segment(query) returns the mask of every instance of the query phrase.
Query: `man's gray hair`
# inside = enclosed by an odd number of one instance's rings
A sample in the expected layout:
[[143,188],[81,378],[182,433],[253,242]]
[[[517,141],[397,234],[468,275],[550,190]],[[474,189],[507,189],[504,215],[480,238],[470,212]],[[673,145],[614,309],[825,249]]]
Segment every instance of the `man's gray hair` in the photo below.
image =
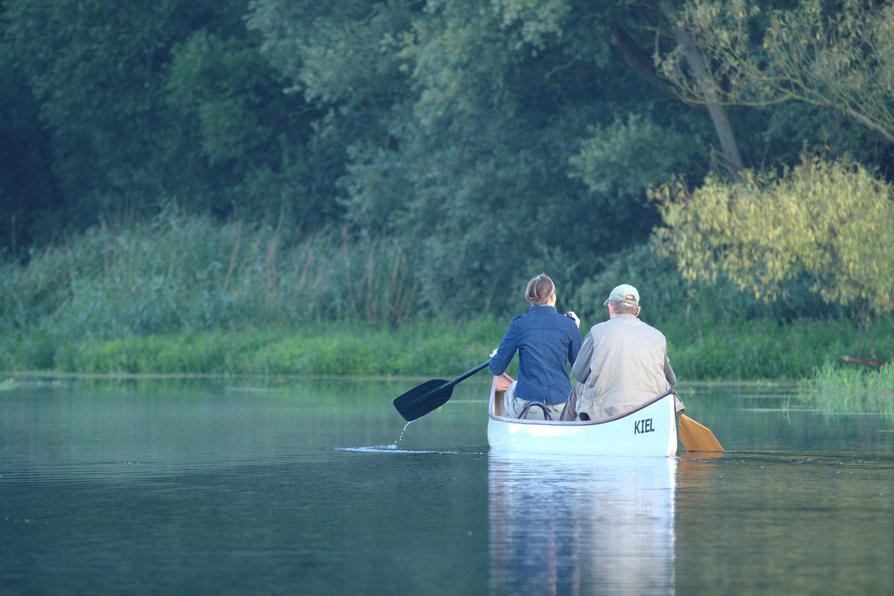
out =
[[636,315],[639,307],[622,301],[609,301],[613,309],[614,313],[619,314],[631,314]]

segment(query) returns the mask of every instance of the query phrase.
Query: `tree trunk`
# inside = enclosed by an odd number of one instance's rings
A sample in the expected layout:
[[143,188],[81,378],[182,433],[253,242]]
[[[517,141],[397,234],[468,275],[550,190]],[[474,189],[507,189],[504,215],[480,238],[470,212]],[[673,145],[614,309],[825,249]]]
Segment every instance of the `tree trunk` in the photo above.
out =
[[661,9],[672,28],[677,42],[682,49],[688,67],[705,100],[705,106],[710,116],[720,144],[726,167],[732,179],[738,180],[740,171],[744,168],[733,131],[728,119],[726,111],[720,103],[716,83],[706,65],[704,58],[685,30],[677,24],[671,3],[667,0],[662,0]]
[[[671,96],[676,96],[674,87],[668,80],[659,76],[655,70],[655,65],[650,54],[641,48],[634,40],[628,31],[619,25],[616,29],[616,42],[620,55],[629,68],[637,75],[660,91]],[[686,101],[686,105],[694,105]]]

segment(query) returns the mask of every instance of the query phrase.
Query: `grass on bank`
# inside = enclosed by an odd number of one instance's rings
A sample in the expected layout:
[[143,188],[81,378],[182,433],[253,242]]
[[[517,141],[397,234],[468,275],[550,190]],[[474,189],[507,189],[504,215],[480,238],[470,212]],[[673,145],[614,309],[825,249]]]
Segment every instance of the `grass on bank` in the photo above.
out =
[[359,324],[316,324],[296,328],[187,332],[81,341],[34,349],[31,340],[23,338],[0,347],[0,370],[13,371],[38,370],[85,373],[178,374],[211,373],[215,374],[374,375],[410,376],[436,374],[457,374],[485,360],[502,335],[502,323],[492,320],[483,320],[462,325],[443,322],[415,322],[396,329]]
[[[263,329],[195,331],[51,343],[37,332],[0,337],[0,371],[41,370],[87,373],[198,373],[243,374],[453,376],[487,359],[489,352],[497,345],[509,321],[485,318],[469,321],[411,321],[398,328],[346,322]],[[659,326],[668,337],[670,358],[680,380],[791,380],[814,379],[817,384],[833,387],[840,374],[845,384],[853,382],[853,366],[840,362],[841,355],[875,353],[885,361],[894,353],[894,329],[889,321],[864,329],[842,322],[796,321],[786,325],[762,320],[730,324],[701,324],[677,320]],[[585,331],[592,322],[584,321]]]

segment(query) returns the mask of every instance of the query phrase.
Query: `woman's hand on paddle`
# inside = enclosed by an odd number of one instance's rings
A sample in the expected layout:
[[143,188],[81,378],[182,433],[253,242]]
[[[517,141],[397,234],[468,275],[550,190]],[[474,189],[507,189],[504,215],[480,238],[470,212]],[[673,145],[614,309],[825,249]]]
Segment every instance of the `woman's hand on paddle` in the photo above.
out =
[[564,314],[573,320],[578,328],[580,327],[580,320],[576,314],[576,313],[572,311],[569,311]]

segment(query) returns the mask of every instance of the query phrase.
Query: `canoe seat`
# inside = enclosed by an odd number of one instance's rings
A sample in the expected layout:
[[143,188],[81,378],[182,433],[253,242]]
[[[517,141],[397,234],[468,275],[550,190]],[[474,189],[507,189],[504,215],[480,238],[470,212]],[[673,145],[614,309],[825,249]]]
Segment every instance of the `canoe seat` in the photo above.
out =
[[529,412],[532,407],[538,407],[542,409],[543,413],[543,419],[547,421],[552,420],[550,413],[548,409],[545,404],[538,402],[528,402],[524,407],[520,413],[519,418],[523,419],[527,419]]

